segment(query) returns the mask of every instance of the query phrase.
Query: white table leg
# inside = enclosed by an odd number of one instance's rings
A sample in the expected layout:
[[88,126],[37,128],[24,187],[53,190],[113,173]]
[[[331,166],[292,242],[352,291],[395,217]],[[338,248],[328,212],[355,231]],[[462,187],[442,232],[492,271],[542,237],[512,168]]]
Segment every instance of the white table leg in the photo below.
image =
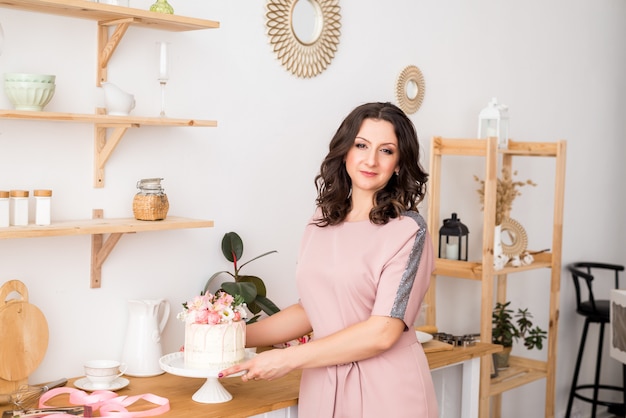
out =
[[480,357],[463,362],[462,385],[461,414],[461,418],[478,418],[479,404],[480,372]]

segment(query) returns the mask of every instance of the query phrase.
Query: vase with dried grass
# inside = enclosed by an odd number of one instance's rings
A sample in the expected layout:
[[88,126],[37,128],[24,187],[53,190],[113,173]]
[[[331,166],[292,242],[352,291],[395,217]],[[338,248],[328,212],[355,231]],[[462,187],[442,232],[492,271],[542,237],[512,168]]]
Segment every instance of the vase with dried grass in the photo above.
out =
[[[494,265],[497,269],[501,269],[508,260],[503,254],[501,239],[501,224],[511,211],[513,202],[517,196],[521,195],[520,187],[529,186],[537,186],[531,179],[524,181],[514,181],[512,176],[517,175],[517,171],[511,172],[511,169],[503,168],[501,178],[497,179],[496,189],[495,210],[494,252]],[[474,178],[481,186],[477,191],[479,195],[480,201],[483,206],[480,210],[484,210],[485,198],[485,181],[475,175]]]

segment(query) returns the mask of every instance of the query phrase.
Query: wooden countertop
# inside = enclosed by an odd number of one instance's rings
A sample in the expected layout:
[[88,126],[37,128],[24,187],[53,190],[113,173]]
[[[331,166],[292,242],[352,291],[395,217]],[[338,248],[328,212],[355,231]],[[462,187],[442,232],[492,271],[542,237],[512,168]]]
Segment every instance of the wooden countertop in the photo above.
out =
[[483,343],[478,342],[474,346],[466,347],[454,347],[453,350],[444,351],[428,352],[427,343],[424,345],[429,365],[431,370],[451,365],[469,360],[475,358],[493,354],[494,353],[502,351],[502,345]]
[[[162,415],[169,418],[199,416],[208,418],[215,417],[244,418],[297,405],[301,372],[297,370],[280,379],[268,382],[264,381],[251,381],[244,383],[239,377],[227,378],[219,381],[233,397],[231,401],[215,404],[198,403],[192,400],[192,395],[204,384],[205,379],[182,377],[166,373],[152,377],[128,377],[130,385],[116,392],[121,396],[129,396],[149,393],[168,398],[170,402],[170,411]],[[432,351],[426,342],[425,347],[430,368],[434,369],[451,365],[500,351],[501,347],[497,345],[482,343],[469,347],[458,347]],[[60,395],[48,404],[57,406],[68,405],[68,395]],[[139,403],[132,406],[131,411],[149,409],[154,405]],[[71,379],[67,386],[72,387],[75,379]]]

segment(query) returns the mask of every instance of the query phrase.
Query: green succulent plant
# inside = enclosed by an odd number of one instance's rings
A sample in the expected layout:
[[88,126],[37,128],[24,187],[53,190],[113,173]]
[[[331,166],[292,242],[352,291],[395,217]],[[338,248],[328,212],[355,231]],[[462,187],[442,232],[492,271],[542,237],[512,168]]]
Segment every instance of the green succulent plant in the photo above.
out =
[[222,252],[226,259],[234,264],[234,272],[226,271],[220,271],[213,274],[208,280],[204,288],[204,294],[208,291],[209,287],[213,280],[222,275],[226,274],[231,276],[235,282],[224,282],[220,285],[223,290],[232,295],[241,295],[246,303],[247,307],[254,316],[246,323],[253,323],[259,318],[261,310],[268,315],[273,315],[281,310],[267,297],[267,289],[262,279],[256,276],[246,275],[241,275],[240,270],[246,265],[253,261],[272,253],[276,253],[276,250],[269,251],[251,259],[244,263],[239,264],[244,250],[243,241],[237,233],[233,232],[229,232],[224,235],[221,244]]
[[512,347],[513,341],[522,338],[524,345],[529,350],[535,348],[541,350],[543,347],[543,340],[547,338],[547,333],[536,325],[533,329],[532,314],[526,309],[520,309],[514,314],[513,310],[509,308],[510,301],[503,304],[498,302],[495,307],[492,313],[492,343],[499,344],[505,347]]

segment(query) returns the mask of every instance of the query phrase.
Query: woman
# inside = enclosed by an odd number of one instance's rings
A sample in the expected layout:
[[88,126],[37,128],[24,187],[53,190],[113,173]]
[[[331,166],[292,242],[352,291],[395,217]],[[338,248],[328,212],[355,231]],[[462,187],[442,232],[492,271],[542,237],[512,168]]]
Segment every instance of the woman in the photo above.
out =
[[296,275],[300,301],[272,316],[247,327],[247,346],[268,346],[293,339],[313,331],[313,339],[308,343],[279,350],[266,351],[247,361],[223,371],[220,377],[246,370],[242,380],[276,379],[295,369],[302,369],[298,414],[299,418],[356,417],[433,418],[438,416],[435,394],[426,358],[412,328],[428,286],[433,267],[433,251],[424,221],[416,207],[423,199],[428,176],[419,165],[419,144],[413,124],[399,108],[389,103],[368,103],[355,108],[342,123],[331,141],[328,153],[315,180],[318,193],[316,211],[305,230],[300,250]]

